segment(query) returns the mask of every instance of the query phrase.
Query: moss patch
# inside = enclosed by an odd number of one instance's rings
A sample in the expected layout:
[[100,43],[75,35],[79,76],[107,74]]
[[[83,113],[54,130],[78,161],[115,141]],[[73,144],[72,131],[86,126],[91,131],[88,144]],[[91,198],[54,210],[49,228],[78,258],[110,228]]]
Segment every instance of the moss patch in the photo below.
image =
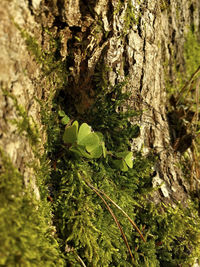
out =
[[[51,190],[54,201],[54,219],[60,240],[62,249],[66,256],[66,263],[79,267],[80,259],[88,266],[174,266],[180,264],[187,266],[199,257],[199,231],[200,221],[195,207],[191,204],[186,210],[179,205],[175,208],[154,204],[149,201],[149,197],[152,191],[152,167],[156,159],[155,156],[143,157],[136,153],[133,163],[133,168],[125,172],[116,169],[109,158],[94,159],[90,160],[83,157],[78,157],[63,146],[62,136],[64,129],[58,114],[58,110],[65,107],[65,99],[54,105],[55,112],[51,118],[49,126],[52,132],[58,133],[53,138],[49,138],[47,150],[51,149],[49,155],[54,166],[52,170]],[[136,126],[130,124],[128,118],[137,114],[129,109],[125,113],[117,111],[125,104],[130,95],[122,93],[125,83],[121,83],[108,91],[98,95],[95,103],[89,112],[78,118],[81,122],[85,121],[92,126],[94,130],[103,133],[106,146],[110,151],[121,151],[130,149],[130,139],[138,137],[138,130]],[[123,229],[132,252],[134,260],[132,260],[118,228],[103,201],[88,184],[92,184],[97,190],[101,190],[123,209],[135,222],[144,236],[146,243],[142,240],[139,234],[131,225],[124,215],[106,199]]]
[[0,266],[64,266],[64,262],[59,251],[59,247],[57,242],[53,235],[53,231],[54,229],[51,224],[51,210],[48,204],[43,201],[39,202],[34,199],[33,195],[29,190],[24,188],[22,175],[15,169],[7,156],[0,150],[1,165],[0,174],[0,200],[1,204],[0,211],[1,215],[0,220]]

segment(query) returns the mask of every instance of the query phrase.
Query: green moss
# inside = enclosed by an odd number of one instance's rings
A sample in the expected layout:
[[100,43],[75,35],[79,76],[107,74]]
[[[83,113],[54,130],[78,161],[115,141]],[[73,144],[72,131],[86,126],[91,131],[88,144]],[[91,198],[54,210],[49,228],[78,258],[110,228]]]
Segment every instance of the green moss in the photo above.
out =
[[[0,266],[65,266],[65,259],[60,251],[59,240],[57,237],[56,230],[52,223],[52,210],[51,205],[46,201],[49,194],[46,184],[49,179],[49,172],[50,166],[45,154],[41,154],[40,134],[36,123],[33,118],[29,115],[23,106],[19,104],[15,96],[4,89],[2,93],[13,101],[13,107],[16,111],[16,118],[7,122],[16,125],[18,134],[24,136],[30,144],[34,153],[35,159],[31,161],[26,159],[26,167],[34,170],[34,175],[36,178],[35,186],[39,187],[40,197],[40,201],[36,200],[33,193],[33,189],[30,184],[30,188],[25,188],[24,183],[24,177],[18,172],[4,152],[0,149],[0,198],[1,204],[0,211],[1,215],[0,224]],[[29,177],[30,180],[34,177]]]
[[110,72],[110,67],[104,64],[103,61],[103,55],[101,61],[100,59],[95,69],[95,73],[93,77],[94,83],[95,83],[96,91],[102,91],[108,90],[109,86],[110,86],[108,76],[107,77],[109,70]]
[[[132,266],[131,259],[119,230],[101,198],[87,185],[86,181],[105,193],[123,209],[137,224],[146,239],[145,244],[138,233],[130,224],[125,216],[108,201],[123,229],[133,254],[135,266],[176,266],[180,264],[187,266],[199,257],[199,231],[200,221],[196,209],[191,205],[184,209],[179,205],[175,208],[152,204],[148,199],[149,194],[153,193],[152,183],[152,167],[155,163],[156,157],[143,158],[140,154],[135,154],[133,169],[124,172],[114,169],[112,162],[108,159],[87,160],[76,156],[62,145],[63,126],[54,112],[54,121],[50,123],[51,131],[55,128],[56,138],[49,139],[50,157],[52,161],[56,163],[56,168],[52,169],[52,178],[51,182],[55,204],[55,223],[61,242],[62,249],[66,254],[67,264],[79,267],[79,257],[88,266]],[[94,127],[92,128],[103,133],[107,148],[112,151],[118,151],[130,149],[130,139],[138,137],[138,128],[128,121],[129,116],[138,115],[128,108],[126,113],[117,111],[128,100],[129,94],[123,94],[122,89],[125,83],[121,83],[98,96],[94,105],[88,113],[81,119]],[[56,110],[60,109],[55,106]]]
[[[167,83],[169,97],[171,106],[168,107],[170,114],[176,118],[176,122],[170,119],[169,120],[169,125],[172,131],[179,139],[183,138],[186,133],[196,135],[195,131],[199,130],[198,121],[192,120],[192,117],[196,111],[197,104],[198,100],[195,95],[196,88],[197,76],[194,75],[200,66],[200,44],[196,34],[190,28],[185,38],[183,58],[183,63],[180,65],[173,61],[173,75],[174,79],[171,83]],[[191,161],[191,154],[183,153],[178,165],[182,169],[184,177],[191,186],[191,192],[188,192],[188,196],[191,195],[193,200],[189,205],[189,208],[183,209],[176,208],[176,216],[174,213],[171,218],[175,216],[179,226],[177,226],[178,231],[182,231],[182,237],[175,241],[174,246],[178,247],[178,252],[175,250],[176,255],[180,254],[179,258],[187,258],[188,263],[184,263],[183,266],[187,266],[193,262],[194,258],[199,259],[199,250],[200,244],[198,228],[199,220],[198,210],[199,200],[195,197],[199,196],[199,188],[193,189],[193,182],[194,168],[199,167],[194,165],[199,163],[195,159],[200,150],[198,136],[196,136],[190,147],[192,152],[193,158]],[[185,244],[180,251],[180,242]],[[193,247],[192,254],[189,253],[191,247]],[[195,239],[193,230],[196,232]],[[178,264],[175,260],[173,264]],[[170,236],[174,236],[173,232]],[[181,226],[181,220],[183,224]],[[193,245],[190,245],[192,241]]]
[[[200,62],[200,45],[197,34],[191,29],[189,29],[185,38],[183,53],[183,60],[182,64],[178,64],[175,62],[173,62],[173,73],[172,77],[175,77],[171,83],[167,83],[169,97],[171,105],[168,108],[170,112],[169,122],[171,129],[171,133],[175,134],[175,141],[178,137],[179,139],[184,138],[184,135],[188,134],[193,136],[193,140],[191,143],[188,141],[189,146],[193,152],[193,159],[188,166],[188,157],[186,153],[180,163],[185,176],[188,181],[192,184],[193,182],[191,178],[195,169],[199,168],[197,160],[195,160],[195,156],[197,159],[200,151],[198,132],[200,127],[197,114],[200,112],[197,110],[199,101],[198,96],[198,81]],[[174,117],[175,120],[170,118]]]
[[59,252],[59,247],[57,242],[53,235],[53,228],[51,225],[51,214],[49,205],[43,203],[43,201],[38,202],[34,199],[33,195],[29,190],[24,188],[22,175],[15,169],[7,156],[0,150],[1,167],[0,172],[0,200],[1,204],[0,211],[1,214],[0,219],[0,266],[64,266],[64,262]]
[[[138,18],[136,18],[136,12],[131,0],[129,0],[127,4],[126,15],[125,13],[124,21],[125,23],[124,32],[126,32],[133,26],[131,25],[137,24],[138,20]],[[139,0],[138,3],[136,4],[139,4]]]

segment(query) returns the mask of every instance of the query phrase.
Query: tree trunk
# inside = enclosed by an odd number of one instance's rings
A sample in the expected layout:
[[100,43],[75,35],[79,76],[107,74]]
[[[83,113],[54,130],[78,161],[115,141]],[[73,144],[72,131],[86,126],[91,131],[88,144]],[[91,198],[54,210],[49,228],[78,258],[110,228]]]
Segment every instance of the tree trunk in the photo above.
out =
[[[0,146],[11,158],[13,163],[24,176],[26,184],[31,182],[34,190],[39,199],[39,194],[33,172],[28,164],[30,160],[34,158],[33,145],[27,136],[19,135],[18,130],[11,120],[23,118],[22,113],[20,113],[18,104],[22,105],[25,109],[31,121],[36,121],[40,132],[42,131],[40,112],[40,106],[34,97],[47,100],[50,95],[49,88],[53,88],[56,83],[54,77],[48,82],[44,72],[44,68],[41,55],[37,58],[33,56],[27,44],[27,33],[35,38],[43,50],[52,52],[51,38],[60,40],[59,46],[53,48],[65,64],[67,73],[62,73],[67,82],[66,91],[70,100],[66,105],[73,105],[79,114],[82,114],[92,105],[99,81],[95,77],[99,75],[104,76],[100,86],[109,88],[128,78],[126,89],[131,91],[130,105],[135,109],[142,112],[140,116],[134,117],[131,121],[140,125],[140,135],[132,144],[132,150],[141,150],[144,155],[154,152],[158,157],[154,171],[153,186],[160,186],[159,190],[154,193],[153,201],[157,203],[161,202],[170,203],[184,202],[189,198],[190,187],[178,165],[181,155],[174,147],[170,134],[170,127],[168,117],[168,99],[166,88],[168,79],[171,87],[178,85],[175,78],[177,69],[184,71],[185,63],[183,56],[186,37],[190,29],[199,39],[200,21],[200,0],[164,0],[122,1],[108,0],[88,1],[82,0],[56,1],[45,1],[35,0],[29,1],[3,0],[0,10],[1,20],[0,31],[1,35],[0,76],[2,91],[0,91]],[[13,94],[17,97],[18,103],[8,96]],[[198,186],[198,177],[194,177],[194,187]],[[45,143],[45,135],[40,142]]]
[[108,85],[114,85],[123,80],[128,74],[129,80],[127,89],[131,89],[132,96],[130,100],[132,107],[144,112],[137,121],[141,128],[141,134],[133,144],[133,149],[140,150],[143,146],[143,152],[147,154],[152,150],[159,155],[155,168],[155,175],[153,182],[155,186],[162,185],[160,189],[155,195],[155,201],[173,202],[184,201],[188,196],[189,185],[185,182],[181,170],[177,167],[180,157],[174,150],[171,143],[167,115],[167,109],[168,101],[166,93],[166,78],[170,79],[172,87],[174,79],[174,65],[184,68],[183,52],[185,39],[190,28],[193,27],[194,34],[198,33],[199,25],[199,14],[200,4],[198,0],[190,1],[132,1],[133,7],[130,1],[93,1],[89,3],[78,1],[59,2],[43,4],[42,8],[47,10],[46,17],[39,15],[42,20],[43,27],[48,26],[55,34],[61,38],[61,48],[60,52],[64,60],[69,55],[71,59],[69,63],[70,76],[68,83],[68,92],[73,96],[76,108],[83,113],[91,104],[93,99],[87,95],[94,95],[97,86],[94,81],[94,74],[100,71],[101,66],[108,69],[104,82]]

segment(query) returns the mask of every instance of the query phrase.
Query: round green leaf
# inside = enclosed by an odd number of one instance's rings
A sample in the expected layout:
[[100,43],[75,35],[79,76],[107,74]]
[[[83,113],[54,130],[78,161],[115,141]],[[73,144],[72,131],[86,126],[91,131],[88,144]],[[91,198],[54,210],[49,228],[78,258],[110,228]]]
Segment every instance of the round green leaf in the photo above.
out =
[[95,133],[90,133],[79,142],[80,145],[85,146],[85,147],[88,152],[90,152],[96,148],[96,147],[100,145],[100,141],[98,137]]
[[91,128],[88,124],[84,123],[80,126],[78,134],[78,139],[77,141],[79,145],[83,139],[88,136],[91,132]]
[[116,156],[119,158],[123,159],[129,168],[132,168],[133,167],[133,163],[132,156],[133,156],[131,151],[123,151],[125,152],[120,152],[116,153]]
[[96,135],[98,135],[100,141],[103,142],[104,141],[104,137],[102,133],[100,132],[95,132]]
[[131,151],[124,151],[122,152],[118,152],[114,154],[119,158],[124,159],[125,159],[125,158],[129,153]]
[[103,147],[99,146],[95,148],[95,149],[90,152],[91,157],[94,158],[100,158],[102,155],[102,151],[103,153],[102,148]]
[[71,144],[77,141],[78,127],[78,121],[75,121],[72,125],[65,128],[65,133],[64,131],[63,139],[64,143],[67,143],[65,144],[71,143]]
[[128,168],[124,160],[123,159],[121,160],[113,160],[113,162],[116,168],[121,170],[122,171],[127,171],[128,169]]
[[123,172],[128,171],[128,168],[124,160],[122,160],[122,166],[120,167],[121,171],[125,171]]

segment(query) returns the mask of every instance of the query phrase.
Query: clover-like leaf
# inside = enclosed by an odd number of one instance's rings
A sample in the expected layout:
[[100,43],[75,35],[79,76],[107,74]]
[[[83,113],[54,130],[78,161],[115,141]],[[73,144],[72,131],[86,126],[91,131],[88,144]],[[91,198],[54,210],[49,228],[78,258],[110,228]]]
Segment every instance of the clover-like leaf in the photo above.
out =
[[86,138],[87,138],[87,137],[91,132],[91,128],[88,124],[84,123],[80,126],[78,134],[78,139],[77,141],[79,145],[83,139]]
[[124,172],[128,170],[128,168],[124,160],[122,159],[120,160],[113,160],[113,162],[116,168],[122,170],[120,171],[124,171]]
[[77,155],[85,157],[90,159],[94,158],[98,158],[102,156],[106,157],[106,151],[105,144],[103,140],[103,136],[100,132],[95,133],[91,131],[91,127],[86,123],[83,123],[78,129],[78,121],[75,121],[71,126],[67,126],[64,133],[63,138],[64,142],[72,144],[72,146],[68,149],[71,151],[77,154]]
[[89,152],[90,152],[96,148],[96,147],[100,145],[100,141],[98,137],[95,133],[91,133],[89,134],[79,142],[80,145],[85,146],[86,150]]
[[63,139],[64,143],[68,144],[68,143],[72,144],[76,142],[77,141],[78,129],[78,121],[75,121],[71,126],[67,126],[65,129],[64,136],[63,134]]
[[126,163],[129,168],[133,168],[133,161],[132,156],[133,158],[132,152],[128,151],[130,152],[127,152],[127,154],[124,158],[124,159]]
[[98,146],[94,148],[90,153],[90,154],[92,157],[93,158],[100,158],[102,156],[102,152],[103,152],[102,146]]
[[128,167],[131,168],[133,167],[133,163],[132,156],[133,156],[131,151],[123,151],[125,152],[120,152],[116,153],[116,155],[119,159],[120,157]]

